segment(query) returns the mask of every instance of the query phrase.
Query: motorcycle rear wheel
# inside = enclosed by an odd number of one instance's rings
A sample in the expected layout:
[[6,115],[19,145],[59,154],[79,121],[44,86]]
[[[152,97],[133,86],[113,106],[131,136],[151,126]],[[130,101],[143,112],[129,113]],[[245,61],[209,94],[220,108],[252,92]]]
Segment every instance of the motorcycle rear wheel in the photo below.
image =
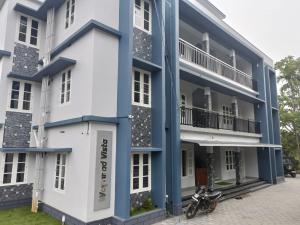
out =
[[210,205],[208,211],[207,209],[207,213],[211,213],[216,209],[218,202],[219,201],[216,200],[212,201]]
[[186,218],[189,219],[190,219],[194,218],[197,212],[197,204],[193,203],[189,203],[191,204],[189,205],[185,214],[186,214]]

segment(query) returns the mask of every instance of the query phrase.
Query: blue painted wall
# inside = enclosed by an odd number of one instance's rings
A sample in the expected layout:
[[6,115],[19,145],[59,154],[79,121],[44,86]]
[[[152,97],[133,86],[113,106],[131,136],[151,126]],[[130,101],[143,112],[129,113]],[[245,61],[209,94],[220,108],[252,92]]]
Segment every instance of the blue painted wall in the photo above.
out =
[[116,160],[117,164],[116,165],[116,194],[115,215],[122,218],[129,218],[130,214],[130,171],[131,151],[131,122],[128,117],[131,113],[131,93],[132,71],[132,58],[133,13],[133,8],[134,0],[128,0],[126,1],[120,1],[119,29],[122,34],[119,44],[119,60],[118,83],[118,100],[117,104],[118,110],[119,124],[117,128],[117,137]]

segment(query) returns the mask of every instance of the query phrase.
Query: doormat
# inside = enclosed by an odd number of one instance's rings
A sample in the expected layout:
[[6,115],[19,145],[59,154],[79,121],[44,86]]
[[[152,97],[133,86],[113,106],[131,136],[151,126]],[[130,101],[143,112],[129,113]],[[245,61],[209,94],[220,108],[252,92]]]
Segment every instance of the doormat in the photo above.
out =
[[225,181],[219,181],[221,182],[216,182],[215,184],[223,186],[233,185],[233,183]]

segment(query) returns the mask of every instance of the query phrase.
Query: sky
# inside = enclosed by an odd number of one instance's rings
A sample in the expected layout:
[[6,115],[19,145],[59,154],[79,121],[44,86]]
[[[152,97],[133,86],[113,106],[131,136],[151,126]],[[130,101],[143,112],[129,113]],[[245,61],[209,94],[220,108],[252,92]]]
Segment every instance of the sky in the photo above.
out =
[[226,15],[225,21],[247,39],[262,51],[272,58],[276,62],[289,55],[300,57],[300,0],[210,0],[216,7]]

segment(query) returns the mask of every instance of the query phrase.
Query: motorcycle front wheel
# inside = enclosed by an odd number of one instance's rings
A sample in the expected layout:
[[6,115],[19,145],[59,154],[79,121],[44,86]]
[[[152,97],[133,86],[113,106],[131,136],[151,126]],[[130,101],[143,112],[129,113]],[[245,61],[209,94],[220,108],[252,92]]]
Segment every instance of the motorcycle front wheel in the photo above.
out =
[[197,212],[197,203],[193,202],[191,203],[189,204],[191,205],[189,205],[185,214],[186,214],[186,218],[189,219],[194,218]]
[[218,203],[218,202],[219,201],[215,200],[211,202],[208,211],[207,209],[207,213],[211,213],[215,210]]

